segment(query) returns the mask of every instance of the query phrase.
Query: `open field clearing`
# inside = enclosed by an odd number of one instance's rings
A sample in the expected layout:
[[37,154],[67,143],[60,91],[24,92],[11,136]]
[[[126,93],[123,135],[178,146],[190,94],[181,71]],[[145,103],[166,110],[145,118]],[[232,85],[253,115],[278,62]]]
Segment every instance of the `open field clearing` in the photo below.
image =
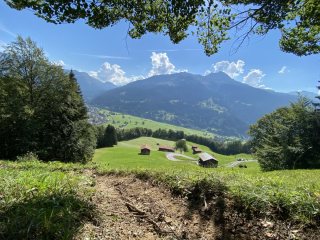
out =
[[170,130],[170,129],[174,131],[182,131],[187,135],[196,135],[204,137],[210,138],[214,137],[214,134],[207,131],[202,130],[198,130],[182,127],[160,122],[125,114],[113,112],[106,110],[100,110],[100,113],[105,115],[107,119],[107,120],[106,124],[110,124],[117,128],[122,129],[131,129],[137,127],[141,127],[150,129],[154,131],[160,129]]
[[[226,187],[227,191],[233,199],[237,199],[237,204],[245,208],[251,209],[258,212],[263,215],[269,215],[278,214],[282,216],[285,211],[285,217],[297,221],[308,223],[312,222],[319,217],[320,209],[319,195],[320,189],[320,170],[300,170],[264,172],[261,171],[257,162],[246,162],[247,168],[228,168],[227,165],[239,158],[252,159],[252,156],[242,154],[238,156],[225,156],[213,153],[203,146],[198,146],[203,150],[207,151],[215,156],[219,161],[219,167],[215,169],[203,168],[198,166],[191,161],[186,160],[177,162],[170,161],[165,158],[165,153],[157,151],[157,143],[172,146],[173,142],[149,138],[141,138],[120,143],[116,147],[96,150],[95,161],[100,172],[131,172],[135,174],[157,179],[161,182],[168,184],[173,190],[182,191],[199,182],[203,181],[208,185],[202,188],[204,192],[217,188],[216,184],[221,184]],[[148,143],[152,149],[150,156],[143,156],[139,155],[139,146]],[[194,157],[192,153],[188,152],[185,154]]]
[[[121,142],[116,147],[96,150],[93,162],[88,164],[66,164],[57,162],[47,163],[36,161],[24,161],[18,162],[0,161],[0,239],[46,239],[50,238],[59,239],[235,239],[317,239],[320,203],[320,170],[305,170],[261,172],[257,162],[247,162],[247,168],[227,167],[238,158],[252,159],[251,155],[225,156],[213,153],[203,145],[198,147],[219,159],[219,167],[215,169],[203,168],[197,165],[192,160],[171,161],[166,158],[166,153],[157,151],[159,145],[173,146],[174,142],[145,137],[133,140]],[[141,144],[148,144],[151,148],[151,155],[139,155]],[[194,158],[198,158],[189,151],[183,154]],[[194,144],[188,143],[189,147]]]

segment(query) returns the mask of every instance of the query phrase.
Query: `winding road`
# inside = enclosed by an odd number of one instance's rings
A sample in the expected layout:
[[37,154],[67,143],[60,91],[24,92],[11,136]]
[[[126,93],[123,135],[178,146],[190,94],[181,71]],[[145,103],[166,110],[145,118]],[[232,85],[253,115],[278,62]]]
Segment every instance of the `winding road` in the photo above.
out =
[[167,154],[166,152],[166,156],[168,160],[175,161],[182,161],[184,160],[176,159],[176,157],[182,157],[186,159],[187,160],[197,161],[197,159],[181,154],[168,152]]

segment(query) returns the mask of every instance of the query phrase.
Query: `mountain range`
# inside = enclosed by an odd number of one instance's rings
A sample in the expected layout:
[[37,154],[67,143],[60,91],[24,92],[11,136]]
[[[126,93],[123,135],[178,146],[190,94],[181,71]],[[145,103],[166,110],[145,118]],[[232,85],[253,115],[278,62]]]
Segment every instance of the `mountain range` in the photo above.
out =
[[205,76],[186,73],[179,73],[167,75],[160,75],[130,83],[124,86],[112,89],[103,93],[99,96],[93,99],[90,103],[98,106],[105,107],[112,111],[125,113],[185,127],[199,129],[204,129],[217,134],[229,136],[245,136],[250,124],[254,123],[265,114],[274,111],[277,107],[285,106],[297,100],[297,94],[290,94],[280,93],[265,89],[255,88],[243,83],[234,80],[224,73],[220,72]]
[[116,86],[110,82],[103,82],[97,79],[92,77],[87,73],[73,70],[73,74],[74,73],[81,90],[83,96],[86,102],[90,102],[92,100],[96,97],[109,90],[116,88]]

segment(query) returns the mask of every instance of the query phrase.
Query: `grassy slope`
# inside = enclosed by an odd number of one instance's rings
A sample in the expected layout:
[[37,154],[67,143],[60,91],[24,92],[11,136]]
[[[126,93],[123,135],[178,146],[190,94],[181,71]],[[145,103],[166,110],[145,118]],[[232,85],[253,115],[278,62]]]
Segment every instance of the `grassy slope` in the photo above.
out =
[[93,190],[91,187],[91,180],[80,174],[75,173],[73,170],[83,168],[83,166],[75,164],[70,164],[54,163],[48,164],[37,161],[23,162],[16,162],[0,161],[0,239],[71,239],[82,225],[83,221],[89,220],[93,218],[95,213],[94,209],[88,200]]
[[115,126],[116,128],[129,129],[137,127],[141,127],[151,129],[154,131],[160,128],[163,129],[169,130],[170,129],[176,131],[184,131],[185,134],[190,135],[196,135],[210,138],[214,136],[214,134],[204,131],[196,130],[177,126],[165,123],[158,122],[148,119],[146,119],[130,115],[123,114],[119,113],[111,112],[107,110],[100,110],[100,112],[105,114],[109,120],[106,124],[111,124]]
[[[210,169],[202,168],[188,161],[175,162],[167,160],[163,152],[154,151],[157,143],[173,146],[173,142],[160,140],[149,138],[141,138],[133,140],[119,143],[118,146],[111,148],[97,149],[94,160],[98,165],[101,172],[120,171],[133,172],[139,175],[145,173],[165,182],[173,188],[182,188],[193,185],[202,179],[209,182],[206,186],[216,187],[217,182],[221,183],[227,187],[230,196],[245,207],[266,214],[267,211],[274,212],[280,211],[285,211],[288,218],[304,222],[313,221],[320,213],[320,170],[304,170],[261,172],[257,163],[247,163],[248,169],[232,168],[224,167],[229,163],[235,160],[239,156],[225,156],[213,153],[219,161],[219,168],[215,169]],[[139,146],[145,143],[150,144],[153,150],[150,156],[139,156]],[[204,150],[208,150],[205,146],[199,146]],[[247,154],[240,157],[251,158]]]
[[[117,169],[121,170],[126,169],[148,169],[157,170],[162,169],[167,170],[167,169],[171,170],[173,166],[179,168],[186,168],[189,170],[196,170],[203,169],[192,163],[190,161],[176,162],[170,161],[166,159],[164,151],[159,153],[157,144],[174,147],[175,143],[172,141],[164,140],[148,137],[143,137],[133,140],[120,142],[117,146],[110,148],[97,149],[95,154],[94,161],[102,168],[106,167],[112,169]],[[224,166],[240,157],[247,158],[251,158],[251,155],[242,154],[230,156],[226,156],[219,154],[214,153],[210,151],[210,149],[204,146],[197,145],[204,151],[214,155],[219,161],[219,166]],[[152,151],[150,156],[143,156],[139,155],[140,151],[140,146],[144,144],[148,144],[151,148]],[[197,156],[192,154],[191,147],[194,143],[188,143],[189,152],[184,153],[191,157],[197,158]]]
[[[320,170],[306,170],[261,172],[257,163],[247,163],[248,169],[224,167],[229,163],[235,160],[238,156],[225,156],[209,152],[218,158],[220,167],[216,169],[210,169],[202,168],[189,161],[172,162],[165,158],[165,153],[157,151],[157,143],[172,146],[173,142],[146,137],[119,143],[119,145],[112,148],[97,149],[93,163],[82,165],[78,164],[50,163],[44,163],[36,161],[26,162],[18,162],[0,161],[0,239],[23,239],[27,236],[31,239],[71,239],[87,221],[93,221],[96,214],[94,207],[90,203],[90,197],[94,190],[92,179],[86,177],[84,169],[96,169],[101,173],[114,173],[133,174],[141,178],[151,178],[166,185],[175,192],[186,193],[194,193],[194,189],[200,186],[200,196],[206,196],[208,201],[213,192],[222,191],[242,210],[247,209],[272,218],[279,215],[287,217],[291,220],[306,223],[318,221],[320,214]],[[153,148],[150,156],[142,156],[138,154],[140,145],[147,143]],[[203,146],[198,146],[204,150],[209,150]],[[247,154],[240,157],[251,158]],[[189,151],[188,155],[193,156]]]

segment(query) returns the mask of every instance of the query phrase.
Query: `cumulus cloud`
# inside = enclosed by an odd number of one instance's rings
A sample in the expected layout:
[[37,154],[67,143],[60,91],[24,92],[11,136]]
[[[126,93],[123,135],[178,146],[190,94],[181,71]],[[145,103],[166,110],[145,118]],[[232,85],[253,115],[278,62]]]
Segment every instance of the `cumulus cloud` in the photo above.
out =
[[59,61],[54,61],[52,62],[53,64],[58,66],[65,67],[66,65],[63,60],[57,60]]
[[115,64],[111,64],[108,62],[104,62],[98,71],[93,71],[89,72],[89,75],[98,79],[102,81],[103,82],[111,82],[115,84],[116,85],[123,85],[128,83],[129,81],[127,77],[126,78],[126,74],[119,65]]
[[89,75],[103,82],[110,82],[118,86],[121,86],[129,83],[135,81],[140,80],[144,78],[143,76],[134,76],[128,77],[126,76],[126,72],[122,69],[120,65],[115,64],[111,64],[108,62],[104,62],[98,71],[91,71],[90,70]]
[[278,72],[279,74],[283,74],[289,72],[288,68],[286,67],[288,66],[282,66],[282,67]]
[[114,84],[119,86],[127,84],[131,82],[139,80],[156,75],[166,74],[170,74],[180,72],[184,72],[188,70],[182,70],[176,69],[176,67],[171,63],[169,58],[166,53],[158,53],[152,52],[151,57],[151,62],[152,66],[151,69],[146,76],[141,75],[128,77],[125,72],[121,67],[121,66],[116,64],[112,64],[108,62],[106,62],[102,65],[98,71],[89,71],[89,75],[103,82],[111,82]]
[[263,86],[262,79],[262,78],[266,76],[260,69],[251,69],[248,74],[244,77],[243,78],[243,83],[245,83],[253,87],[260,88],[266,88],[264,84]]
[[212,70],[207,71],[206,74],[207,74],[213,71],[214,72],[219,72],[221,71],[225,73],[234,79],[235,78],[242,74],[243,74],[244,70],[245,63],[243,60],[239,60],[235,62],[225,61],[221,61],[216,63],[212,65]]
[[148,74],[149,77],[156,75],[166,74],[170,74],[178,72],[175,67],[170,61],[168,55],[167,57],[167,53],[160,53],[152,52],[151,59],[152,67]]

